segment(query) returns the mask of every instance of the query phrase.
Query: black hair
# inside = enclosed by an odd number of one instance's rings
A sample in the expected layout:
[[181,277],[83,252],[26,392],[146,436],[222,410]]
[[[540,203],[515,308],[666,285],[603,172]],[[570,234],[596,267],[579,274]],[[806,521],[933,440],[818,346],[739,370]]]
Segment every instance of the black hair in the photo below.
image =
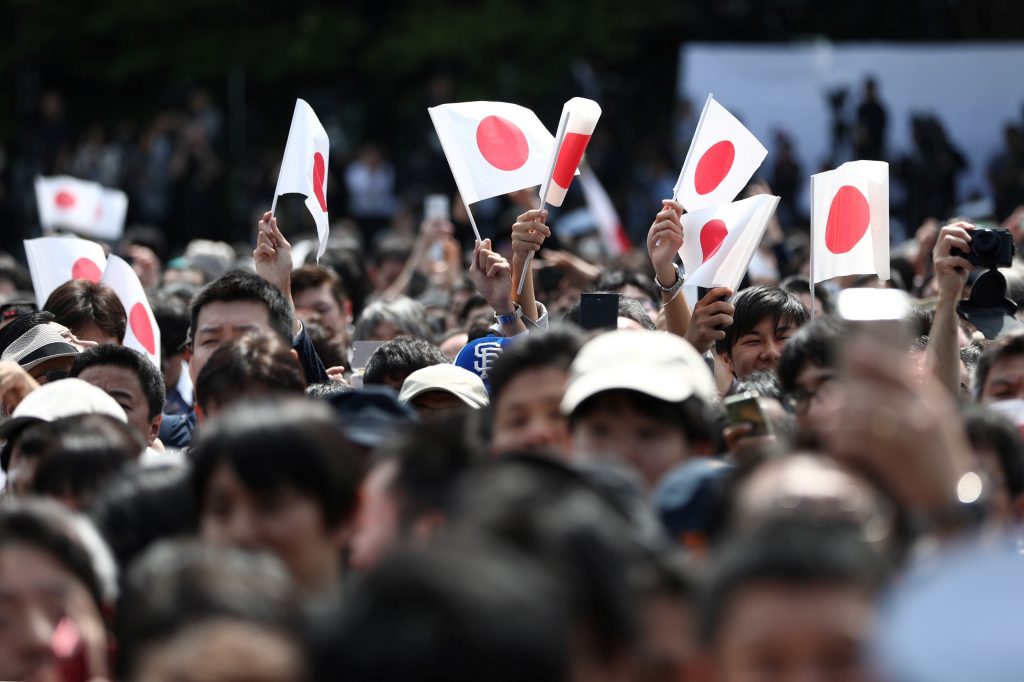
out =
[[331,269],[324,266],[309,264],[294,270],[291,275],[291,284],[293,296],[297,296],[304,291],[311,289],[317,289],[326,284],[329,285],[331,294],[339,308],[343,309],[348,297],[347,291],[340,277]]
[[760,396],[782,401],[782,393],[779,378],[776,372],[770,369],[766,369],[751,373],[736,381],[733,385],[730,395],[741,394],[748,391],[757,392]]
[[289,486],[315,499],[320,509],[326,526],[334,527],[349,518],[355,507],[358,482],[358,469],[355,456],[347,442],[332,410],[325,405],[303,399],[237,403],[205,425],[193,450],[192,490],[201,517],[210,481],[220,466],[228,466],[246,487],[260,493],[270,493]]
[[[779,284],[779,288],[795,294],[805,294],[810,295],[811,288],[809,280],[806,276],[800,275],[793,275],[786,278]],[[820,303],[821,311],[825,314],[832,314],[834,311],[834,306],[831,294],[823,284],[819,283],[814,285],[814,298]]]
[[563,596],[550,575],[540,565],[509,548],[477,540],[471,543],[448,539],[423,550],[400,550],[383,561],[351,594],[339,619],[318,633],[316,651],[317,680],[342,679],[358,682],[478,682],[485,679],[489,682],[561,682],[569,675],[569,626]]
[[392,461],[396,463],[396,472],[390,483],[390,488],[395,494],[403,523],[409,526],[419,517],[430,512],[448,513],[452,493],[460,477],[477,459],[482,449],[473,447],[470,440],[469,415],[461,412],[456,414],[440,416],[436,419],[407,425],[398,436],[378,449],[379,461]]
[[[617,316],[628,319],[638,323],[646,330],[654,331],[658,328],[638,299],[629,296],[618,294],[618,309]],[[566,311],[563,317],[563,321],[580,326],[581,301],[578,301]],[[600,293],[617,293],[615,292],[596,292]]]
[[197,405],[209,410],[214,405],[222,407],[244,397],[247,391],[259,389],[276,393],[290,393],[300,395],[305,391],[306,383],[301,365],[291,352],[291,346],[274,337],[251,334],[247,334],[230,340],[215,351],[204,365],[195,381],[195,397]]
[[484,307],[489,307],[485,299],[479,293],[472,293],[465,301],[460,308],[456,318],[459,324],[466,325],[469,321],[468,316],[473,309]]
[[991,409],[981,406],[973,405],[965,408],[963,415],[964,423],[969,441],[974,449],[988,448],[994,451],[998,459],[1009,495],[1012,500],[1024,492],[1024,439],[1015,424],[1003,415]]
[[123,343],[127,325],[127,314],[120,300],[111,288],[103,284],[81,279],[75,279],[58,286],[48,297],[43,307],[54,315],[55,321],[75,332],[90,324],[95,324],[103,333],[116,339],[119,343]]
[[829,316],[825,316],[814,320],[799,329],[787,342],[782,351],[777,368],[778,379],[784,392],[789,393],[794,390],[797,377],[808,363],[820,368],[838,368],[845,325],[841,319]]
[[980,401],[989,373],[994,365],[1005,358],[1024,355],[1024,332],[1014,332],[1003,336],[988,345],[982,353],[977,363],[972,381],[972,393],[976,401]]
[[221,276],[201,289],[192,302],[190,310],[190,323],[191,337],[193,341],[197,330],[198,316],[204,306],[218,302],[255,302],[263,304],[268,310],[268,325],[284,341],[290,345],[294,330],[294,319],[291,307],[281,292],[270,283],[253,273],[236,269]]
[[350,384],[334,381],[328,382],[309,384],[304,391],[308,399],[319,401],[328,402],[333,398],[338,395],[351,392],[356,389]]
[[132,560],[152,544],[160,540],[193,533],[196,527],[195,512],[187,469],[179,466],[129,468],[113,479],[93,497],[87,512],[109,545],[120,567],[125,570]]
[[79,580],[92,598],[98,610],[103,613],[103,587],[91,555],[74,528],[71,512],[59,504],[37,499],[22,500],[8,500],[4,505],[0,505],[0,549],[14,545],[30,546],[46,554]]
[[116,619],[120,679],[133,679],[138,660],[148,647],[171,638],[190,627],[212,620],[226,619],[259,625],[282,633],[292,639],[299,624],[294,590],[285,568],[273,557],[232,548],[211,546],[194,541],[165,541],[152,546],[132,566],[126,577]]
[[369,358],[363,372],[363,385],[382,384],[400,384],[413,372],[423,368],[440,364],[451,364],[449,360],[438,346],[423,338],[411,336],[400,336],[379,346]]
[[305,330],[317,354],[325,368],[342,367],[348,369],[349,362],[347,355],[347,349],[344,343],[336,338],[328,328],[316,322],[306,322]]
[[161,335],[161,353],[164,360],[181,352],[188,336],[190,322],[189,305],[183,298],[164,292],[160,292],[152,303],[152,311]]
[[856,525],[848,522],[792,517],[771,519],[750,531],[734,536],[715,553],[708,571],[709,582],[705,589],[700,630],[706,643],[714,643],[727,619],[726,615],[736,596],[745,589],[755,585],[775,585],[808,588],[824,585],[858,586],[872,595],[883,586],[887,570],[882,560],[864,541]]
[[603,292],[621,292],[628,286],[633,286],[643,291],[655,307],[659,307],[661,302],[660,291],[650,277],[631,270],[621,269],[606,270],[600,275],[594,285],[593,290]]
[[70,494],[88,501],[97,492],[115,475],[121,472],[140,456],[145,447],[142,437],[123,422],[104,414],[80,414],[33,426],[23,435],[23,439],[41,438],[47,441],[41,452],[33,483],[33,490],[36,494],[57,497]]
[[805,324],[809,319],[809,312],[794,294],[777,287],[759,285],[746,288],[737,294],[732,301],[735,308],[732,325],[725,329],[725,337],[716,341],[716,349],[719,355],[730,354],[735,343],[743,336],[748,333],[764,319],[771,318],[775,328],[784,323],[796,328]]
[[630,568],[643,555],[626,518],[579,474],[550,456],[525,456],[512,453],[477,468],[463,477],[454,498],[452,517],[453,533],[471,533],[502,542],[541,561],[556,578],[567,599],[574,624],[587,634],[585,645],[596,660],[611,661],[633,645],[638,633],[638,607],[633,588],[629,580]]
[[575,326],[561,325],[544,332],[528,335],[527,338],[508,345],[497,359],[488,374],[490,389],[490,401],[492,405],[497,403],[502,392],[512,380],[527,371],[550,368],[568,370],[573,360],[587,338]]
[[162,413],[166,398],[166,390],[161,372],[149,359],[133,349],[122,346],[105,344],[88,348],[76,356],[70,370],[70,377],[78,377],[85,369],[96,366],[113,366],[127,369],[137,377],[147,401],[148,416],[151,420]]
[[640,392],[624,389],[613,389],[592,395],[578,405],[570,415],[570,425],[612,405],[618,410],[619,401],[624,401],[630,409],[652,419],[682,431],[688,441],[711,441],[711,435],[706,416],[706,405],[699,396],[691,396],[680,402],[665,401]]

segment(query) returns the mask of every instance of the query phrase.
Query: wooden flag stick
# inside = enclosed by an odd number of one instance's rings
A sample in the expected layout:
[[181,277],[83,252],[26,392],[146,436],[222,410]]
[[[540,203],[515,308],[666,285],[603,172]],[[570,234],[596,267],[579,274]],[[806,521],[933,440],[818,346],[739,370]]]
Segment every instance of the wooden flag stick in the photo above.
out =
[[462,197],[460,192],[460,199],[462,199],[469,220],[474,233],[476,242],[478,243],[482,241],[482,239],[477,226],[469,205]]

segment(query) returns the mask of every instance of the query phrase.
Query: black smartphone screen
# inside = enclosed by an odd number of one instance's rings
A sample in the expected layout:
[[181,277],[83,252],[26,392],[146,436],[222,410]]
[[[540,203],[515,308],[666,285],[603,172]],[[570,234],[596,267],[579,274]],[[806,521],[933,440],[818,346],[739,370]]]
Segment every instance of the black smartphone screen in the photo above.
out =
[[619,294],[615,293],[583,293],[581,297],[580,314],[580,326],[586,330],[609,329],[617,329]]

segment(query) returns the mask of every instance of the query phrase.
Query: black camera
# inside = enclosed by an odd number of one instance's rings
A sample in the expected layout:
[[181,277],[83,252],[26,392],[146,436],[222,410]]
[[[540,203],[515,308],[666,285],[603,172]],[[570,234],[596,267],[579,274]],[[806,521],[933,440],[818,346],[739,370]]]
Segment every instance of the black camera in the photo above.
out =
[[1013,239],[1011,235],[1007,230],[995,228],[976,228],[970,232],[971,236],[971,251],[967,254],[956,248],[951,251],[952,255],[961,256],[977,267],[992,269],[1004,267],[1011,267],[1015,250]]

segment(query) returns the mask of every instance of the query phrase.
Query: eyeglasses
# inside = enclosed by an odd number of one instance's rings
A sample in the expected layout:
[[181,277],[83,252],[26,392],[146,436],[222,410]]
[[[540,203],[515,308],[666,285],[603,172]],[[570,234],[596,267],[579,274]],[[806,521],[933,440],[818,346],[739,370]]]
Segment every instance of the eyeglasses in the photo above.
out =
[[810,402],[828,393],[834,385],[836,377],[833,375],[826,375],[819,378],[817,385],[812,390],[806,390],[801,388],[797,388],[790,392],[786,399],[786,406],[792,412],[799,414],[805,413],[810,406]]

